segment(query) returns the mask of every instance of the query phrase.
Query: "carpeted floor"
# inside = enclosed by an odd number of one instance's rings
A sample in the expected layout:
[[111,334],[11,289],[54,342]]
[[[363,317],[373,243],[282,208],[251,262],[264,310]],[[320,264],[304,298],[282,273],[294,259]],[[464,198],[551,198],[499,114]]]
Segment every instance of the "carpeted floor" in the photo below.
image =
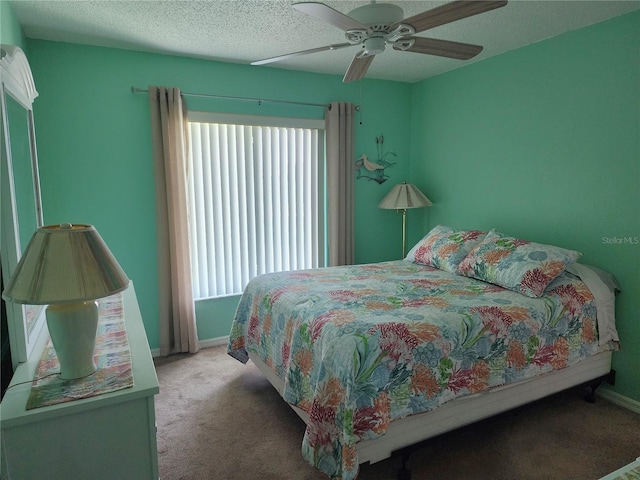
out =
[[[155,359],[160,388],[156,401],[160,480],[323,480],[327,478],[304,461],[299,453],[305,425],[286,404],[253,364],[243,365],[227,355],[224,346],[203,349],[195,355],[179,355]],[[640,454],[640,415],[598,398],[595,404],[584,402],[581,389],[574,389],[424,442],[415,447],[408,463],[412,480],[456,480],[460,479],[489,480],[582,480],[597,479],[635,460]],[[362,466],[358,480],[393,480],[402,462],[397,456],[375,464]]]

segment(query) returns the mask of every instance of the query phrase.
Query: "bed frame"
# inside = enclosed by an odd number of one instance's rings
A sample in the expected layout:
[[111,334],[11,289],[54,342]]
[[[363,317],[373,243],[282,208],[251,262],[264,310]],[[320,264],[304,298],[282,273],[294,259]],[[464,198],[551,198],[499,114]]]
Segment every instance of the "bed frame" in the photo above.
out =
[[[603,379],[611,374],[611,351],[604,351],[571,366],[533,378],[453,400],[431,411],[393,421],[385,434],[375,439],[362,441],[357,444],[357,450],[359,463],[374,463],[390,457],[392,453],[421,441],[526,404],[569,388],[592,382],[592,392]],[[282,397],[284,382],[256,354],[250,352],[249,357]],[[297,407],[290,405],[297,414],[307,423],[308,419],[307,413]]]

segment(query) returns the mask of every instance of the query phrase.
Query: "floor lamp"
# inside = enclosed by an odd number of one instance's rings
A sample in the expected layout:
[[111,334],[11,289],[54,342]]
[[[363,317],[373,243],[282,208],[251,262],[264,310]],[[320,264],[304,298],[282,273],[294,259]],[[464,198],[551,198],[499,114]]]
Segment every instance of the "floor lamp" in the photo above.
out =
[[414,185],[404,182],[395,186],[384,198],[377,207],[384,209],[394,209],[399,212],[402,211],[402,258],[405,259],[406,231],[406,210],[412,208],[420,208],[432,205],[432,202]]

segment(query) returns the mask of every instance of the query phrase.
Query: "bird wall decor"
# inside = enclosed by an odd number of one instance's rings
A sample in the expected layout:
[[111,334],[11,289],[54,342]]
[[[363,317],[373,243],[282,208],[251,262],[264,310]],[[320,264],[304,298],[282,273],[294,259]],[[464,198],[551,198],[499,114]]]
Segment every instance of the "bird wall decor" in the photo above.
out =
[[[384,136],[382,135],[375,138],[377,153],[377,160],[374,162],[368,159],[368,156],[364,153],[354,162],[357,170],[357,178],[364,178],[375,181],[379,184],[384,183],[389,177],[384,171],[396,163],[387,160],[390,155],[394,157],[397,155],[393,152],[383,152]],[[365,170],[364,175],[362,172],[363,168]]]

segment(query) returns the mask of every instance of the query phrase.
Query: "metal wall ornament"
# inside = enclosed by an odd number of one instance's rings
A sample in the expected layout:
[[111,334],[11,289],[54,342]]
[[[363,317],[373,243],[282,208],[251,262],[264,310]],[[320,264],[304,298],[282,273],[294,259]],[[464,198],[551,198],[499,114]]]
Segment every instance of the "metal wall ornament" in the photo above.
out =
[[367,155],[365,153],[354,162],[357,170],[357,179],[363,178],[374,181],[380,184],[384,183],[389,177],[385,172],[386,169],[396,164],[394,162],[390,162],[387,158],[398,156],[393,152],[384,152],[383,146],[384,142],[384,135],[375,137],[375,139],[377,154],[377,158],[375,162],[369,160]]

